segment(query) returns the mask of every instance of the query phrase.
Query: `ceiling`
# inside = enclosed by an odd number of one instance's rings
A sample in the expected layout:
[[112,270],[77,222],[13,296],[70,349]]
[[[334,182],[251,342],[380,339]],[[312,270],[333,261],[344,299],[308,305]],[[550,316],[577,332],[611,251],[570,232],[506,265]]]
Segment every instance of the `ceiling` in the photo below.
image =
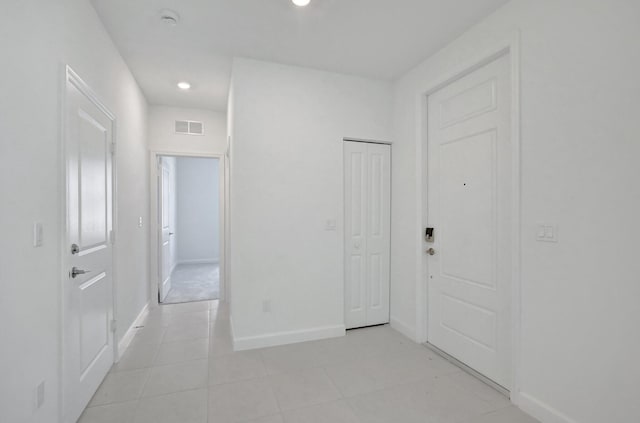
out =
[[[437,51],[508,0],[311,0],[311,4],[304,8],[295,7],[290,0],[91,0],[93,4],[151,104],[203,108],[224,112],[227,103],[232,57],[239,56],[381,79],[394,79]],[[174,9],[180,16],[179,25],[172,27],[160,22],[161,9]],[[180,91],[175,85],[184,79],[193,85],[190,91]]]

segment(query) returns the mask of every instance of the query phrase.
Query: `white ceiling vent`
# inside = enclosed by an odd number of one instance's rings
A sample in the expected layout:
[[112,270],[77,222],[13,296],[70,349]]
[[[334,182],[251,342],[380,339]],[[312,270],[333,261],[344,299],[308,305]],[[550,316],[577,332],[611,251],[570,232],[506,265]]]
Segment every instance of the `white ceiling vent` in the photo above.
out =
[[203,122],[191,121],[175,121],[175,132],[179,134],[192,135],[204,135],[204,126]]

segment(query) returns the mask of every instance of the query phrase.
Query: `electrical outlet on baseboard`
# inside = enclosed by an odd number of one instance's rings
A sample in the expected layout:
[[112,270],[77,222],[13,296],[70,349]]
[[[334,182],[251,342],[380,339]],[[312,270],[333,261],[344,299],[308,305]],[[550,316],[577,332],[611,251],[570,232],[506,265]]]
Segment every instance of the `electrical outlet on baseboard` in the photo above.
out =
[[337,227],[337,219],[335,218],[330,218],[326,220],[325,225],[325,230],[328,231],[336,231]]

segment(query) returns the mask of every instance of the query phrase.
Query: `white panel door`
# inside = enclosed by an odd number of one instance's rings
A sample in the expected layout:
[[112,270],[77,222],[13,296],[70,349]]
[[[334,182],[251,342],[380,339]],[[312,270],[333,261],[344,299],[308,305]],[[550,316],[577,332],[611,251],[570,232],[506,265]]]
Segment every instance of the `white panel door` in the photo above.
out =
[[353,142],[344,142],[345,176],[345,320],[347,329],[389,323],[390,208],[390,146],[378,144]]
[[72,74],[68,75],[66,88],[65,134],[66,179],[66,225],[65,262],[67,272],[63,288],[63,310],[64,330],[63,361],[64,383],[64,422],[75,422],[108,372],[114,360],[114,335],[110,328],[113,314],[112,248],[110,239],[112,228],[112,163],[113,119],[85,95],[87,88]]
[[511,295],[511,198],[512,192],[510,122],[510,68],[507,55],[444,87],[428,98],[428,225],[435,228],[433,244],[426,244],[435,249],[435,255],[429,256],[428,313],[428,340],[432,344],[505,388],[510,389],[511,349],[510,303]]
[[159,224],[160,231],[159,235],[160,245],[159,269],[160,282],[159,293],[160,303],[164,300],[171,288],[171,273],[172,269],[171,256],[171,242],[173,234],[171,231],[171,203],[173,194],[171,191],[171,167],[166,164],[164,157],[159,159],[158,171],[159,179]]

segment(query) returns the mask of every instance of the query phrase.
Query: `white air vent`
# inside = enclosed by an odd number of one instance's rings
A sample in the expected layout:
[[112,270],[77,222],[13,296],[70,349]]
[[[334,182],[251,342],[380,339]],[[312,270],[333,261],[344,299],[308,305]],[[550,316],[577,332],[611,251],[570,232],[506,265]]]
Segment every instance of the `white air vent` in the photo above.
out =
[[203,122],[191,121],[175,121],[175,132],[179,134],[192,135],[204,135],[204,126]]

